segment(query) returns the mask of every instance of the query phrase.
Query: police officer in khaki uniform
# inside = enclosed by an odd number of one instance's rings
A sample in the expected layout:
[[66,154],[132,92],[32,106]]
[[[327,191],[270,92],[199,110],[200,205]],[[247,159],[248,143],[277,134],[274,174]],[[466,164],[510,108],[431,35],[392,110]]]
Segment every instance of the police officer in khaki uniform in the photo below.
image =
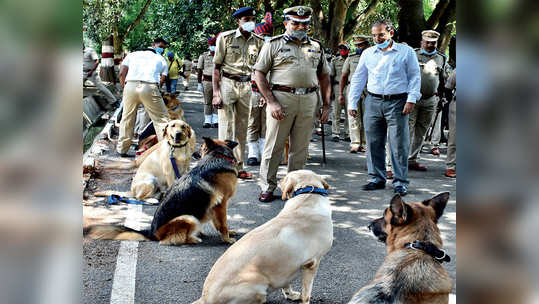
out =
[[[329,79],[329,66],[324,57],[324,52],[320,42],[306,36],[311,19],[312,9],[305,6],[295,6],[284,10],[284,23],[286,30],[285,34],[274,37],[263,46],[255,67],[255,79],[259,89],[267,102],[267,121],[266,142],[260,167],[261,185],[262,190],[259,197],[261,202],[268,202],[274,199],[273,193],[277,186],[277,172],[286,139],[290,136],[290,146],[288,168],[288,172],[304,168],[318,101],[317,92],[320,86],[323,104],[320,120],[325,123],[329,114],[331,87]],[[268,81],[266,77],[267,72],[271,73]]]
[[199,58],[197,64],[197,81],[198,83],[197,90],[203,94],[204,98],[204,119],[203,128],[218,128],[218,119],[217,110],[215,110],[212,104],[213,92],[212,77],[214,64],[213,63],[213,59],[215,52],[216,36],[211,36],[208,40],[209,51],[202,53]]
[[[362,52],[370,46],[369,40],[370,36],[360,35],[353,36],[353,42],[355,49],[355,53],[347,57],[343,65],[342,72],[338,89],[339,95],[338,101],[346,105],[348,102],[347,98],[348,94],[348,86],[350,78],[354,73],[358,64]],[[365,152],[366,150],[364,147],[366,143],[365,133],[363,125],[363,100],[365,96],[364,94],[358,104],[358,114],[356,117],[348,116],[349,132],[351,140],[350,147],[350,153]]]
[[421,48],[415,50],[417,55],[421,71],[421,99],[417,102],[413,112],[409,115],[410,143],[410,155],[408,161],[409,170],[426,171],[427,168],[419,164],[417,160],[420,152],[428,129],[434,117],[439,99],[438,96],[438,91],[443,90],[445,81],[449,73],[449,66],[447,63],[447,57],[436,50],[437,42],[440,35],[437,31],[427,30],[422,32]]
[[244,179],[251,179],[252,175],[244,171],[244,164],[248,117],[250,109],[251,83],[252,68],[256,61],[260,50],[264,42],[263,38],[253,33],[255,26],[255,10],[249,7],[244,7],[236,11],[233,15],[239,25],[237,29],[224,32],[219,35],[216,44],[215,55],[213,59],[214,67],[212,82],[213,82],[213,105],[219,109],[219,140],[234,140],[240,144],[234,150],[235,156],[238,162],[238,177]]
[[333,91],[332,91],[335,99],[333,102],[333,113],[332,134],[334,143],[340,141],[340,119],[342,111],[345,111],[344,138],[342,138],[346,141],[350,141],[349,130],[349,121],[346,102],[343,100],[339,99],[340,95],[339,84],[341,77],[344,63],[348,57],[350,49],[345,43],[342,43],[338,45],[339,54],[331,60],[330,69],[331,70],[330,75]]
[[[255,166],[260,164],[261,155],[265,144],[266,122],[266,103],[259,91],[259,90],[254,79],[254,72],[253,70],[251,83],[252,83],[251,103],[249,119],[247,138],[249,152],[248,153],[248,157],[247,164],[250,166]],[[269,41],[273,35],[272,14],[267,12],[263,21],[255,26],[255,33],[263,37],[265,41]]]

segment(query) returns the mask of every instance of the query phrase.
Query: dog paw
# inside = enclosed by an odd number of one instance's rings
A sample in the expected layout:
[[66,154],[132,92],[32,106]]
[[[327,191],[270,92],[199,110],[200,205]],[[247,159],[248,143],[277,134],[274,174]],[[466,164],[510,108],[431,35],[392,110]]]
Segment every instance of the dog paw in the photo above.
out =
[[197,244],[203,241],[199,238],[195,236],[191,236],[189,237],[188,238],[186,243],[189,244]]
[[222,239],[225,240],[223,241],[229,244],[232,244],[236,242],[236,239],[235,238],[231,238],[230,237]]
[[234,230],[228,230],[229,235],[238,235],[238,232]]
[[288,289],[284,289],[283,287],[282,292],[283,294],[286,299],[294,301],[299,301],[301,297],[301,293],[299,292],[294,291],[290,288]]

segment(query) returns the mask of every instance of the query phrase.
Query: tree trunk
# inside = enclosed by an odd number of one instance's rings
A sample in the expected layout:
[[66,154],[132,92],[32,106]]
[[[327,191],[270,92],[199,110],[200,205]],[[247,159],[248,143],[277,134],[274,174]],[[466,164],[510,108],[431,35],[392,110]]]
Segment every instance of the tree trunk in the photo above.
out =
[[325,19],[320,1],[321,0],[311,0],[311,7],[313,11],[312,14],[312,20],[311,18],[312,25],[311,27],[313,31],[312,36],[321,38],[322,40],[326,39],[326,34],[324,30],[325,27],[324,27],[327,22]]
[[335,50],[340,42],[341,42],[343,38],[343,34],[344,24],[346,18],[347,6],[344,0],[336,0],[332,1],[333,8],[330,16],[329,33],[329,37],[327,37],[327,43],[326,47],[328,47]]
[[456,0],[450,0],[450,2],[440,19],[439,23],[436,29],[440,34],[440,37],[438,43],[438,50],[441,52],[445,52],[451,38],[451,34],[454,28],[454,24],[453,23],[456,19]]
[[410,46],[415,48],[420,47],[421,33],[426,27],[426,23],[424,15],[422,0],[400,0],[399,3],[401,8],[398,15],[399,21],[398,35],[397,40],[400,42],[407,42]]
[[439,1],[434,10],[432,14],[427,21],[426,26],[427,29],[433,29],[437,27],[440,19],[450,2],[450,0],[439,0]]
[[363,21],[373,13],[374,13],[376,8],[380,1],[381,0],[371,0],[371,1],[364,11],[357,15],[354,14],[359,4],[360,0],[353,0],[348,9],[347,15],[346,22],[343,33],[343,40],[347,40],[351,38],[355,31],[358,25],[362,24]]

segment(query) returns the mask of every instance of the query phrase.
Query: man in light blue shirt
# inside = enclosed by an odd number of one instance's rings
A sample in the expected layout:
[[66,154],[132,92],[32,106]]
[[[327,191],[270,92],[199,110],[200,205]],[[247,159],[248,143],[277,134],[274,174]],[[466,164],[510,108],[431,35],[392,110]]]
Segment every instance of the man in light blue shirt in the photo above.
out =
[[413,110],[416,102],[420,97],[421,78],[419,65],[414,50],[409,46],[397,43],[392,40],[395,31],[391,22],[387,20],[374,22],[371,29],[376,45],[365,50],[362,55],[351,81],[348,102],[349,114],[353,117],[357,116],[358,102],[366,84],[368,95],[365,99],[364,110],[364,122],[367,141],[367,160],[368,172],[371,178],[370,182],[363,186],[363,190],[373,190],[385,188],[386,179],[385,160],[385,143],[387,137],[389,141],[391,159],[394,166],[394,192],[403,195],[407,194],[408,176],[408,158],[410,146],[408,120],[408,116]]

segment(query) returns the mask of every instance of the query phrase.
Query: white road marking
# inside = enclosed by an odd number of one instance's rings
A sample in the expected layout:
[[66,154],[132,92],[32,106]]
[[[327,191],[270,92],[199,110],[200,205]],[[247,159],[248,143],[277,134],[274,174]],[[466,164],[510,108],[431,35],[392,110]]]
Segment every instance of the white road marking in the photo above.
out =
[[456,301],[456,295],[454,294],[449,294],[449,304],[454,304],[458,303]]
[[[117,259],[112,288],[110,302],[112,304],[133,304],[135,297],[136,269],[139,241],[121,241]],[[128,205],[128,213],[124,225],[134,229],[140,230],[140,221],[139,221],[142,211],[142,205]]]

